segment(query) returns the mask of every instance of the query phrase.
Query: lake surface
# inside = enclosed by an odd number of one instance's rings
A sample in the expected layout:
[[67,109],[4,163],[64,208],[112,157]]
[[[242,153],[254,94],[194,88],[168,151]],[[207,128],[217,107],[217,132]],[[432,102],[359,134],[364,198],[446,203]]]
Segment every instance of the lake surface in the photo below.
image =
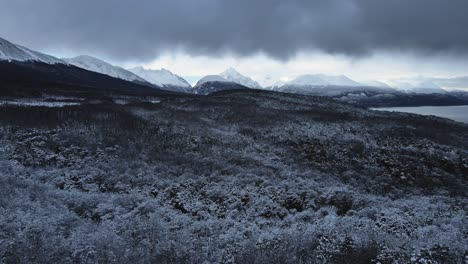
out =
[[425,115],[432,115],[451,119],[460,122],[468,123],[468,105],[464,105],[462,106],[432,106],[410,107],[401,107],[379,108],[370,108],[373,110],[385,111],[404,112]]

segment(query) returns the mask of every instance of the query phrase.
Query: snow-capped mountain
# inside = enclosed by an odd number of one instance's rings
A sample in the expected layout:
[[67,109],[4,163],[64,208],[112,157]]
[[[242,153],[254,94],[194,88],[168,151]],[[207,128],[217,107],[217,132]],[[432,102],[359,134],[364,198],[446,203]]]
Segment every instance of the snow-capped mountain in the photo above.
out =
[[194,86],[192,91],[194,94],[205,95],[220,91],[229,90],[248,89],[248,87],[228,80],[218,75],[208,75],[199,80],[195,86]]
[[166,90],[177,92],[189,93],[192,87],[186,80],[179,76],[165,69],[157,70],[152,70],[146,69],[142,67],[136,67],[128,70],[130,71],[146,80],[151,83],[161,87]]
[[22,46],[14,44],[0,37],[0,61],[20,61],[18,62],[32,61],[41,62],[49,64],[66,64],[65,62],[55,57],[31,50]]
[[373,83],[376,85],[368,85],[359,83],[343,75],[306,74],[308,75],[301,75],[290,81],[288,81],[284,84],[280,86],[272,87],[272,90],[283,92],[309,95],[333,97],[334,98],[349,98],[364,97],[373,96],[378,94],[383,95],[391,94],[398,91],[379,83]]
[[129,81],[143,83],[148,83],[148,81],[133,73],[120,67],[114,66],[106,62],[91,56],[84,55],[71,58],[63,58],[62,60],[70,64],[87,70],[92,71],[111,76],[117,78]]
[[117,78],[111,76],[77,67],[64,61],[49,55],[38,52],[12,43],[4,39],[0,39],[0,87],[2,87],[2,92],[11,95],[24,95],[60,92],[68,91],[70,94],[75,93],[87,93],[104,94],[115,93],[151,95],[166,93],[147,83],[143,84],[129,81]]
[[285,84],[290,86],[294,85],[295,86],[327,86],[331,85],[338,86],[362,86],[358,83],[343,75],[339,75],[333,76],[335,75],[312,74],[307,74],[305,75],[301,75],[290,81]]
[[233,68],[231,66],[230,68],[221,73],[220,76],[229,81],[243,85],[247,87],[256,89],[260,89],[262,88],[259,83],[248,77],[241,74]]

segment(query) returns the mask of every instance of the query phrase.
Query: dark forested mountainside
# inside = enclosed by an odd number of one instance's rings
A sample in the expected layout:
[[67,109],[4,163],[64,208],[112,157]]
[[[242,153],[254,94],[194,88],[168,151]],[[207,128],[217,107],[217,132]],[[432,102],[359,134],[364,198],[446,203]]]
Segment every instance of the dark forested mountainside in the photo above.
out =
[[0,96],[38,96],[42,93],[53,93],[57,94],[64,93],[68,95],[79,95],[87,93],[106,95],[114,93],[119,94],[142,95],[151,95],[169,93],[161,90],[154,86],[127,81],[87,70],[70,65],[62,64],[49,64],[41,62],[29,61],[24,62],[16,61],[0,61]]
[[79,105],[59,107],[33,107],[0,105],[0,263],[396,263],[463,263],[466,259],[468,148],[468,126],[445,119],[411,114],[370,111],[324,98],[249,90],[220,92],[204,97],[163,97],[157,102],[110,100],[106,103],[90,104],[85,100]]

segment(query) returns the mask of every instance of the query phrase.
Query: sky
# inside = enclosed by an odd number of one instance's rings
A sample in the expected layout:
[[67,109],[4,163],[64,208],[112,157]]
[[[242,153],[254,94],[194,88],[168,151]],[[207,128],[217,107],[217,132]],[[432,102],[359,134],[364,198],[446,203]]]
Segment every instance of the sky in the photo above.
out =
[[196,79],[208,74],[217,74],[230,66],[264,84],[280,80],[286,80],[305,73],[343,74],[359,81],[417,77],[424,76],[443,78],[468,75],[468,32],[465,27],[468,23],[468,0],[306,0],[147,0],[121,1],[113,0],[0,0],[0,36],[13,42],[60,57],[67,57],[85,54],[100,58],[119,66],[128,67],[139,65],[154,69],[165,68],[185,77],[193,83]]

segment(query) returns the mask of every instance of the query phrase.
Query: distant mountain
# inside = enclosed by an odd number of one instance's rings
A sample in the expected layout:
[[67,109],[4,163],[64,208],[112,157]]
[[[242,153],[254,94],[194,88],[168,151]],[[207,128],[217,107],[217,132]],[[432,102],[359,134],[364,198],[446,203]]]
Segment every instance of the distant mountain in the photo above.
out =
[[262,88],[259,83],[250,78],[245,76],[241,74],[233,68],[231,67],[220,74],[220,76],[229,81],[240,84],[247,87],[256,89],[260,89]]
[[270,87],[275,91],[310,95],[325,96],[336,96],[351,92],[375,89],[370,87],[366,88],[362,85],[343,75],[339,75],[335,76],[319,74],[309,74],[305,75],[301,75],[290,81]]
[[426,93],[445,93],[449,90],[468,90],[468,76],[463,76],[451,78],[437,78],[429,77],[420,76],[412,78],[405,78],[389,80],[387,82],[392,86],[396,88],[405,92]]
[[452,89],[463,89],[468,90],[468,76],[460,76],[462,77],[446,78],[431,78],[431,81],[435,83],[437,85],[443,88]]
[[71,58],[63,58],[62,60],[69,64],[91,71],[100,73],[108,75],[117,78],[129,81],[145,84],[149,84],[149,82],[137,75],[131,72],[120,67],[114,66],[106,62],[91,56],[84,55]]
[[306,75],[301,75],[290,81],[284,84],[290,86],[363,86],[358,83],[343,75],[334,75],[312,74],[308,74]]
[[428,79],[400,79],[396,80],[393,80],[389,81],[389,84],[396,89],[403,92],[408,93],[422,93],[426,94],[435,93],[445,93],[446,91],[432,81]]
[[146,69],[142,67],[136,67],[129,70],[135,74],[143,78],[151,83],[161,87],[166,90],[170,91],[186,93],[190,92],[192,87],[186,80],[179,76],[165,69],[157,70],[152,70]]
[[192,91],[194,94],[205,95],[220,91],[230,90],[249,89],[249,88],[245,86],[228,80],[218,75],[208,75],[199,80],[197,84],[194,87]]
[[161,90],[146,85],[142,85],[84,69],[71,65],[64,61],[51,56],[16,45],[4,39],[0,39],[0,95],[39,95],[42,93],[65,93],[69,94],[74,93],[98,93],[106,95],[113,93],[138,94],[162,94]]
[[0,61],[9,61],[28,62],[26,61],[33,62],[41,62],[49,64],[66,64],[66,62],[52,56],[44,54],[39,52],[33,51],[27,48],[12,43],[0,37]]
[[365,86],[375,87],[384,88],[392,88],[391,86],[384,82],[379,81],[375,80],[367,80],[369,81],[360,82]]

